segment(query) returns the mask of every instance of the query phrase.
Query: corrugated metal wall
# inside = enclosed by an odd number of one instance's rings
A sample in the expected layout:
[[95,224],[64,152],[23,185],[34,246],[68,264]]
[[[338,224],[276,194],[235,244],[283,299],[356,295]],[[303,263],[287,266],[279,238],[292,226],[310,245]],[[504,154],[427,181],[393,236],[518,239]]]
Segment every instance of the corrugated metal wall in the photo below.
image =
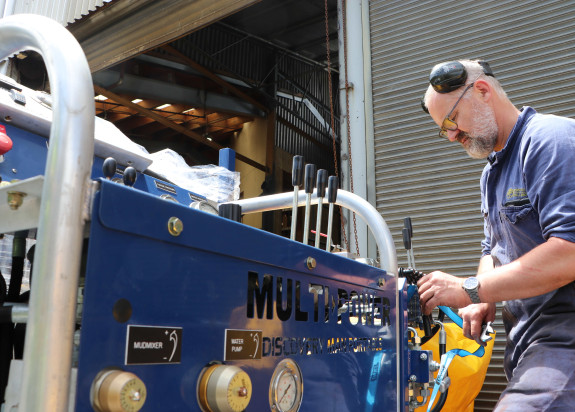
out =
[[26,13],[37,14],[52,18],[65,26],[69,23],[71,23],[99,7],[113,0],[16,0],[14,10],[14,14]]
[[[400,265],[407,265],[400,237],[403,217],[411,216],[413,220],[415,260],[419,270],[426,271],[441,269],[457,275],[469,275],[475,272],[480,253],[479,243],[482,237],[482,219],[480,215],[479,178],[484,162],[470,159],[457,144],[450,144],[437,137],[438,127],[422,112],[419,101],[425,91],[429,71],[435,63],[461,58],[482,58],[488,61],[513,102],[519,107],[529,104],[541,112],[575,117],[575,50],[572,45],[575,38],[575,2],[562,0],[488,1],[466,0],[423,1],[417,0],[401,1],[375,0],[370,2],[371,43],[375,134],[375,166],[377,207],[389,224],[396,243]],[[492,361],[483,389],[475,403],[475,411],[491,411],[506,382],[502,368],[504,337],[499,315],[496,326],[498,335]]]

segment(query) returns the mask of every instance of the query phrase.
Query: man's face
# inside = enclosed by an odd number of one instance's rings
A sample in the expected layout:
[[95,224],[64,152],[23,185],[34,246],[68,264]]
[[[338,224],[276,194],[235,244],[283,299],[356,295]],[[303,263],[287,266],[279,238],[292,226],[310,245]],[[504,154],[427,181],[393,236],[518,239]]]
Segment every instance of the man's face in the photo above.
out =
[[[494,111],[489,105],[481,101],[474,96],[468,98],[464,98],[457,104],[450,117],[457,125],[457,130],[447,130],[447,137],[449,141],[458,141],[472,158],[480,159],[484,159],[494,150],[499,132]],[[457,93],[452,93],[456,96],[449,96],[438,94],[432,100],[429,105],[429,110],[432,117],[437,124],[441,126],[446,115],[452,110],[453,106],[457,99]]]

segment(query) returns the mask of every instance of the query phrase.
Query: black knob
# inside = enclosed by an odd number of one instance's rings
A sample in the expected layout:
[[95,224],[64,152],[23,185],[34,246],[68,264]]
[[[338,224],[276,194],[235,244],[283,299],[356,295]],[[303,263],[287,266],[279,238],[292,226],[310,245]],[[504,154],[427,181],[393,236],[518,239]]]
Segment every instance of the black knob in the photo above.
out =
[[230,203],[225,204],[218,205],[218,215],[225,218],[241,223],[241,218],[242,212],[241,205]]
[[303,156],[299,155],[295,155],[293,159],[292,176],[292,186],[296,186],[300,187],[303,182],[303,170],[304,160]]
[[338,187],[338,181],[337,176],[330,176],[328,182],[328,188],[327,192],[328,202],[330,203],[334,203],[336,202]]
[[327,170],[323,169],[319,169],[317,173],[317,177],[316,188],[317,197],[325,197],[325,194],[328,181],[328,174]]
[[103,174],[106,179],[111,179],[114,175],[116,173],[117,163],[115,159],[111,157],[109,157],[104,160],[102,168]]
[[307,164],[305,168],[305,183],[304,185],[305,193],[309,194],[313,193],[314,187],[315,187],[315,183],[314,179],[316,174],[316,165],[314,164]]
[[137,175],[135,168],[129,166],[125,168],[123,176],[123,181],[126,186],[130,186],[130,187],[134,185],[136,181]]

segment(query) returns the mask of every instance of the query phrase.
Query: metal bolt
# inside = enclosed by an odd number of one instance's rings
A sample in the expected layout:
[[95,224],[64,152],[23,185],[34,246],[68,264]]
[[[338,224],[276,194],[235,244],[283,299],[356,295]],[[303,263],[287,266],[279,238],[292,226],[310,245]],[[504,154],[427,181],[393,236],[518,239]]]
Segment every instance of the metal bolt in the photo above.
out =
[[411,375],[409,378],[410,381],[415,382],[417,379],[416,375]]
[[316,260],[312,257],[308,257],[306,261],[306,262],[308,269],[312,270],[313,269],[316,267]]
[[17,210],[23,203],[23,199],[26,195],[26,193],[19,192],[13,191],[9,191],[7,194],[7,198],[8,204],[11,210]]
[[420,360],[425,361],[429,358],[428,357],[426,353],[421,353],[420,356]]
[[183,223],[179,218],[175,217],[171,217],[168,222],[168,229],[169,233],[173,236],[179,236],[183,230]]

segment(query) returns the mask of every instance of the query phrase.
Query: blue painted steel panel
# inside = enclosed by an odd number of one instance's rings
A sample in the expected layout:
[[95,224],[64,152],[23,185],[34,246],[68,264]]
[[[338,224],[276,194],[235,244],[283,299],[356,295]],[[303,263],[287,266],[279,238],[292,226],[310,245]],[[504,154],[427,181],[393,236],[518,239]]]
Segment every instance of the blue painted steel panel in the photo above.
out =
[[[248,373],[253,383],[253,395],[247,411],[269,411],[268,392],[274,367],[285,357],[295,360],[302,370],[304,383],[302,411],[397,411],[396,352],[396,332],[405,335],[404,325],[395,325],[395,279],[381,270],[305,245],[197,210],[162,200],[143,192],[102,180],[102,187],[96,197],[90,233],[79,361],[76,411],[92,411],[89,400],[90,387],[97,373],[107,367],[117,367],[137,374],[147,386],[148,397],[142,411],[200,411],[196,399],[196,384],[203,367],[211,361],[223,361],[226,329],[261,331],[263,339],[262,358],[233,360],[225,363],[238,366]],[[127,327],[131,325],[182,328],[181,362],[174,364],[126,365]],[[132,316],[125,323],[114,319],[114,305],[121,299],[130,301]],[[178,217],[183,222],[183,232],[177,237],[168,234],[167,223],[170,217]],[[361,307],[354,303],[362,299],[379,309],[375,316],[379,321],[371,321],[372,311],[361,312]],[[273,281],[273,305],[268,313],[269,300],[263,298],[265,281]],[[305,261],[312,256],[318,265],[309,270]],[[376,281],[385,279],[385,287],[379,288]],[[329,296],[326,314],[325,296]]]

